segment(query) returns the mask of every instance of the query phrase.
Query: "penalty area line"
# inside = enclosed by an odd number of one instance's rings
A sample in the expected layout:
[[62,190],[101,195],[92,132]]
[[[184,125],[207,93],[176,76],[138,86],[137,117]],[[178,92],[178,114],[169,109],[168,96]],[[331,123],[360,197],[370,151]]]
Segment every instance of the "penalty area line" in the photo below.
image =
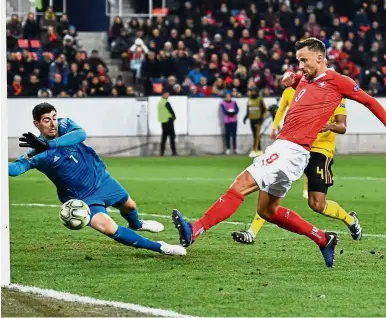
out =
[[[12,203],[9,205],[13,206],[24,207],[33,207],[54,208],[58,208],[62,205],[55,204],[33,203]],[[155,214],[143,213],[139,213],[139,215],[165,219],[171,219],[171,217],[166,215]],[[246,225],[250,226],[250,223],[241,222],[233,221],[223,221],[222,224],[236,225],[240,225],[244,226]],[[365,237],[369,237],[386,238],[386,234],[371,234],[364,233],[363,236]],[[349,235],[351,234],[347,232],[335,231],[333,231],[341,235]],[[108,211],[113,213],[117,213],[119,211],[115,209],[107,208]],[[265,227],[269,226],[270,227],[274,227],[276,228],[278,226],[271,224],[266,224]],[[190,218],[186,217],[187,220],[191,221],[195,221],[198,219]]]
[[135,304],[114,301],[110,301],[102,300],[86,296],[79,295],[65,292],[61,292],[49,289],[42,289],[37,287],[14,284],[11,283],[10,285],[2,286],[11,290],[15,290],[24,293],[35,294],[43,297],[48,298],[59,300],[67,302],[73,302],[77,303],[93,305],[108,306],[137,312],[145,314],[150,314],[155,316],[170,317],[195,317],[193,316],[185,315],[169,310],[155,308],[143,306]]

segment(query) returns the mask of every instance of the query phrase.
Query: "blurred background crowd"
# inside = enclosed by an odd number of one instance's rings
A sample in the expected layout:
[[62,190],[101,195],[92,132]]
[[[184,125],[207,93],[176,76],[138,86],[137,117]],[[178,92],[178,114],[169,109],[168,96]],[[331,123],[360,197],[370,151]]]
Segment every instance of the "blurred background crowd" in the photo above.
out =
[[[166,89],[174,95],[187,95],[193,97],[223,96],[228,92],[234,97],[247,96],[251,89],[257,89],[261,96],[280,95],[283,89],[280,84],[281,75],[288,69],[297,70],[294,48],[295,41],[315,36],[325,42],[329,66],[357,81],[364,90],[375,96],[386,95],[386,82],[385,11],[381,1],[353,1],[349,8],[338,0],[312,1],[297,0],[291,1],[193,1],[180,2],[175,9],[166,9],[161,17],[124,19],[118,16],[114,18],[108,32],[108,42],[105,47],[110,53],[111,58],[119,60],[122,72],[132,72],[132,80],[128,83],[121,75],[110,79],[108,66],[96,50],[86,52],[78,38],[76,26],[71,24],[71,18],[64,14],[58,17],[50,6],[38,20],[33,12],[24,17],[13,15],[7,23],[7,84],[9,97],[18,96],[71,97],[160,95]],[[145,1],[134,1],[140,12]]]

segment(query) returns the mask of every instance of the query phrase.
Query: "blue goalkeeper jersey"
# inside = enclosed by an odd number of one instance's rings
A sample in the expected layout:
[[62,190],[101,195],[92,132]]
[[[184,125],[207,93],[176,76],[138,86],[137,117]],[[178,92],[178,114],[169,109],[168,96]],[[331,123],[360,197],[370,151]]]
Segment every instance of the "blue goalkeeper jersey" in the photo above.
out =
[[[111,175],[106,171],[106,167],[102,161],[93,149],[76,139],[83,135],[78,132],[84,133],[83,141],[85,138],[85,132],[75,122],[68,118],[60,118],[58,121],[58,127],[59,137],[52,140],[49,143],[53,148],[36,155],[29,159],[27,154],[19,157],[15,163],[9,163],[9,176],[16,176],[34,168],[42,172],[53,182],[57,189],[58,196],[61,201],[65,198],[75,198],[82,199],[92,194]],[[66,134],[66,139],[60,138]],[[71,135],[74,131],[77,133]]]

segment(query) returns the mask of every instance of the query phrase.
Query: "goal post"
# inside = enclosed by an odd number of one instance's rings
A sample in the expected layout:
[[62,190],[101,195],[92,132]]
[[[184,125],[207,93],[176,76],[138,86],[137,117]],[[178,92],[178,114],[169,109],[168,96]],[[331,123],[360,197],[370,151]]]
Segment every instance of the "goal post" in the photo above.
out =
[[9,223],[9,200],[8,177],[8,153],[7,104],[6,98],[7,94],[6,53],[6,35],[5,37],[6,29],[5,27],[6,23],[6,1],[0,1],[0,21],[1,25],[0,32],[0,99],[0,150],[0,198],[1,220],[1,286],[5,286],[10,284],[10,246]]

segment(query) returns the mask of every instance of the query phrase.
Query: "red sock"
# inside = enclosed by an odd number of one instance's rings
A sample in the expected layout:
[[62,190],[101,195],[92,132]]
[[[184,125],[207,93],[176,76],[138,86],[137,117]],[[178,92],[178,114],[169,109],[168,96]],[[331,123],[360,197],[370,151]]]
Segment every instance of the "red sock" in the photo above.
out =
[[310,223],[305,220],[299,215],[295,212],[291,210],[281,206],[277,208],[277,209],[274,215],[273,215],[267,220],[272,223],[273,223],[282,228],[300,235],[304,235],[308,237],[314,241],[319,247],[323,247],[327,244],[327,240],[325,236],[324,232],[318,229]]
[[225,220],[235,213],[238,208],[244,200],[244,196],[237,191],[233,189],[229,189],[226,193],[217,200],[205,213],[200,219],[192,224],[193,236],[193,241],[205,231],[217,224]]

